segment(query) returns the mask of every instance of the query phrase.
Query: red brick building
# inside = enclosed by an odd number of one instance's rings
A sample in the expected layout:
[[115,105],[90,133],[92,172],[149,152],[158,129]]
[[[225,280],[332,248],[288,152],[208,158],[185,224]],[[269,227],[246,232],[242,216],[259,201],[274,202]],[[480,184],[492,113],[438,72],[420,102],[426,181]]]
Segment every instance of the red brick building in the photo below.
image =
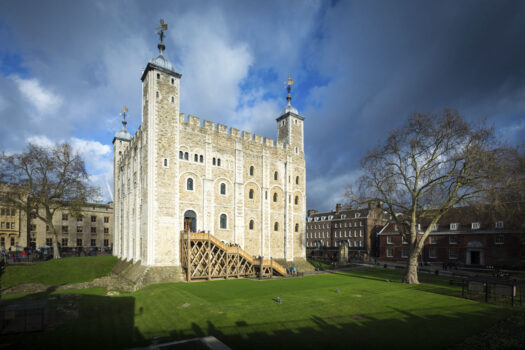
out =
[[[442,217],[434,227],[426,240],[419,261],[434,263],[448,263],[473,266],[484,266],[488,265],[500,267],[515,268],[525,268],[525,228],[523,224],[523,216],[512,222],[498,219],[498,215],[489,215],[478,213],[471,207],[453,208]],[[384,261],[406,261],[408,256],[408,243],[404,242],[395,223],[387,223],[378,234],[379,240],[380,259]],[[418,236],[422,238],[422,235],[427,226],[420,226]]]
[[334,256],[341,245],[345,242],[348,244],[351,255],[356,256],[377,256],[379,250],[379,246],[376,237],[377,232],[384,226],[387,221],[387,216],[381,206],[371,202],[366,208],[359,208],[355,209],[347,208],[343,209],[341,204],[336,205],[335,211],[319,213],[315,210],[308,210],[306,228],[306,249],[307,257],[323,255],[324,258]]

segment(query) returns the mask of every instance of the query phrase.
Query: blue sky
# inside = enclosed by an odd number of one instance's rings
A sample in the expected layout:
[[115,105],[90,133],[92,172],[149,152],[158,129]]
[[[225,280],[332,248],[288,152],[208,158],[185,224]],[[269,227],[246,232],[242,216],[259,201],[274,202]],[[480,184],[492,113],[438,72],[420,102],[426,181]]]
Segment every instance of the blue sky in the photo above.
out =
[[458,109],[473,125],[484,121],[495,126],[501,139],[513,145],[522,144],[525,121],[525,3],[520,1],[223,1],[0,1],[0,150],[14,152],[22,150],[28,141],[44,144],[70,141],[84,157],[93,180],[104,189],[108,200],[112,179],[112,137],[120,127],[119,112],[124,104],[129,107],[129,129],[133,133],[140,125],[141,71],[157,53],[154,29],[161,17],[169,24],[165,53],[181,75],[181,112],[272,138],[276,137],[276,119],[286,102],[284,83],[289,73],[295,81],[292,103],[305,118],[305,145],[307,161],[307,207],[328,211],[343,199],[345,186],[361,174],[359,162],[368,149],[385,140],[390,130],[401,125],[413,111],[438,112],[446,108]]

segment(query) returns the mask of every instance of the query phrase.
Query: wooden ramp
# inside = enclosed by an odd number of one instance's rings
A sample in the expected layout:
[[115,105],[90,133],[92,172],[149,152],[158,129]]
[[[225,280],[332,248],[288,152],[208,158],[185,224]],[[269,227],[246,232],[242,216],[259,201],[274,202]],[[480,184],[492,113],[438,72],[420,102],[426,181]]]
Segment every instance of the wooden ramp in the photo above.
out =
[[241,248],[229,246],[224,243],[211,234],[205,233],[189,233],[183,232],[181,235],[181,258],[182,266],[185,270],[186,280],[201,279],[240,277],[250,276],[271,277],[274,275],[281,276],[286,276],[286,269],[272,259],[261,259],[253,257]]

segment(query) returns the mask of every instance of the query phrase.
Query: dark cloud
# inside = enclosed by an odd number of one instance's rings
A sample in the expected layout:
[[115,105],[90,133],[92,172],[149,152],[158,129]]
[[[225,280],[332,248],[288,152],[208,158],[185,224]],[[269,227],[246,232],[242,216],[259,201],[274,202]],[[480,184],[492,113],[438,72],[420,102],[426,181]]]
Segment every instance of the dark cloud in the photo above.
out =
[[[113,133],[119,129],[118,113],[123,103],[130,107],[130,129],[135,130],[140,122],[140,74],[147,61],[156,54],[153,28],[162,16],[169,24],[166,54],[183,75],[181,89],[182,111],[232,126],[249,129],[264,136],[275,137],[275,118],[285,103],[283,81],[291,73],[295,80],[293,104],[306,116],[305,139],[307,155],[308,207],[326,210],[342,199],[345,184],[359,175],[359,161],[365,152],[386,137],[389,130],[400,125],[415,111],[436,112],[446,108],[456,108],[475,124],[485,118],[496,126],[501,137],[515,143],[520,141],[525,130],[525,40],[525,3],[520,1],[346,1],[334,2],[310,1],[221,2],[61,1],[3,1],[0,6],[0,54],[0,123],[8,127],[1,129],[0,149],[17,149],[31,136],[45,136],[53,140],[76,138],[92,139],[109,146]],[[27,100],[27,89],[40,93],[39,101]]]

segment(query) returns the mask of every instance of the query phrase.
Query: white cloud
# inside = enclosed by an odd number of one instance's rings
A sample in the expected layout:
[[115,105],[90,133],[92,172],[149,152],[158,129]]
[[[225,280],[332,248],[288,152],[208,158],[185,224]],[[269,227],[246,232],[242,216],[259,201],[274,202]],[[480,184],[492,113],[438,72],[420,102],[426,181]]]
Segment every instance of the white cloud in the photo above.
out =
[[19,90],[29,104],[33,105],[40,114],[50,114],[55,112],[62,104],[62,98],[43,87],[37,79],[23,79],[15,75],[10,77],[17,85]]
[[344,197],[346,186],[355,182],[361,174],[361,170],[355,170],[353,171],[344,173],[337,176],[330,174],[323,175],[307,181],[307,189],[308,203],[314,203],[319,206],[315,208],[306,208],[309,209],[316,209],[322,211],[334,210],[336,203],[344,203],[346,199]]

